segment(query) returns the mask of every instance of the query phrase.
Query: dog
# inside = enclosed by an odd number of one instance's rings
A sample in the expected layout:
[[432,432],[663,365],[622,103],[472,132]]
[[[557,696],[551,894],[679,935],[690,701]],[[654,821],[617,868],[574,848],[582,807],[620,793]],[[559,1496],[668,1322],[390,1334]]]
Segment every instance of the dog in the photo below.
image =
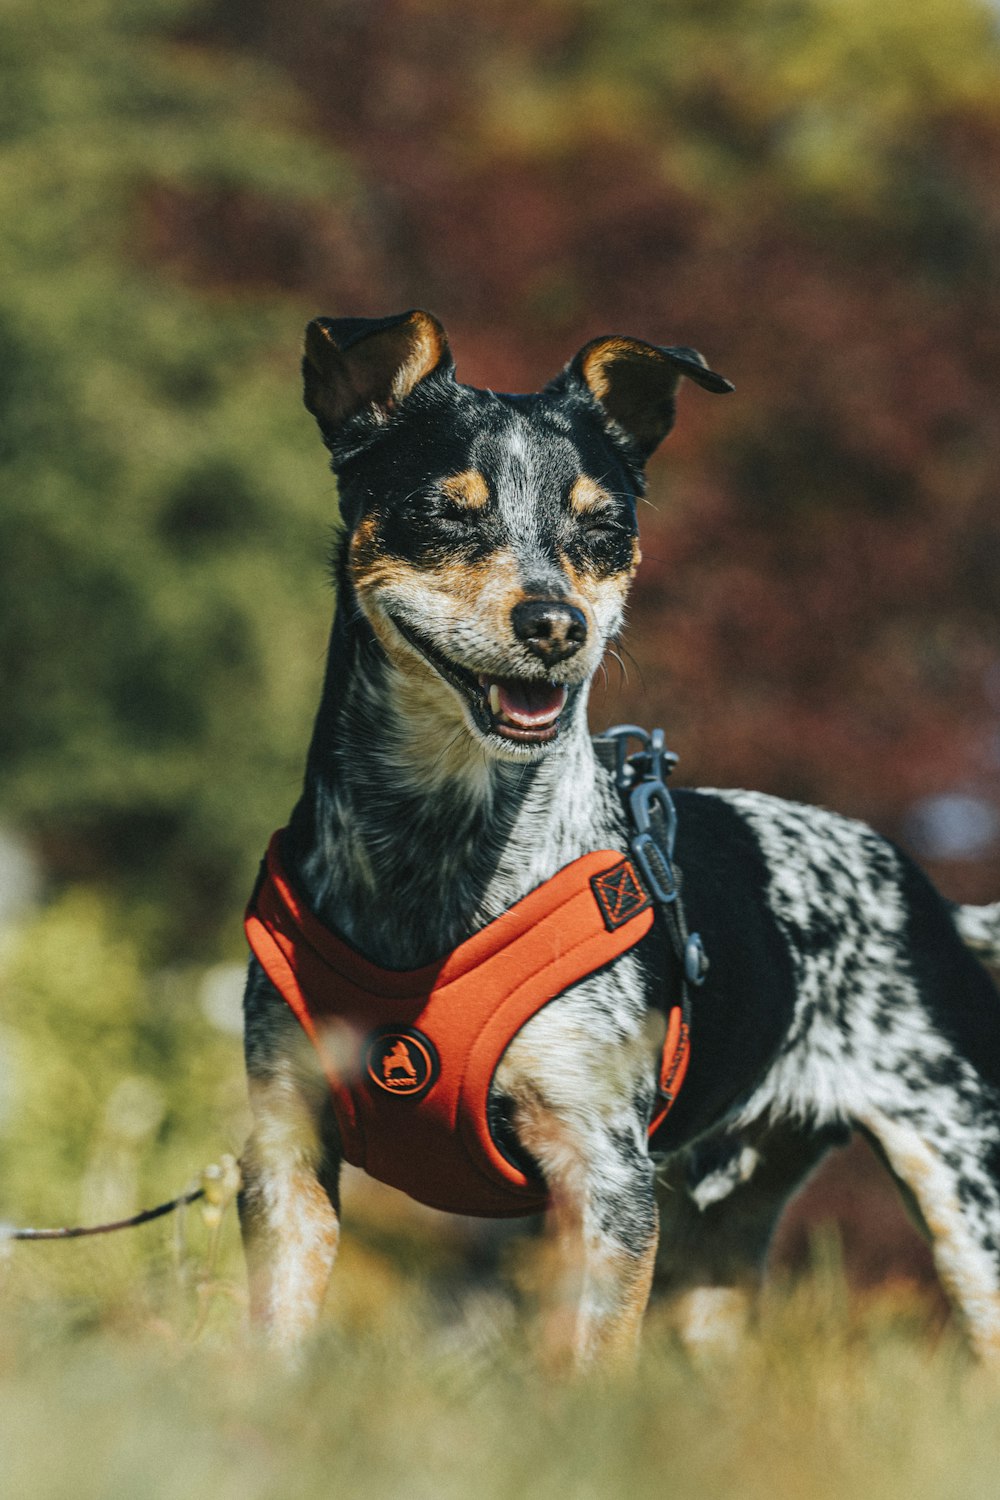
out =
[[[448,1151],[423,1145],[406,1091],[434,1101],[434,1044],[384,1003],[362,1045],[371,973],[400,995],[414,972],[450,983],[457,964],[513,920],[529,944],[562,919],[532,916],[552,882],[602,851],[617,859],[633,835],[615,779],[595,755],[586,720],[589,685],[622,626],[626,596],[640,558],[636,515],[647,460],[671,429],[682,379],[715,393],[732,389],[696,352],[616,335],[591,340],[541,393],[507,396],[458,384],[444,328],[426,311],[378,319],[316,319],[306,330],[304,392],[338,479],[342,533],[335,559],[337,603],[323,689],[300,799],[275,848],[288,905],[331,959],[357,1003],[351,1014],[318,1018],[298,996],[292,939],[268,968],[255,947],[245,997],[245,1049],[254,1126],[242,1160],[241,1220],[249,1271],[251,1313],[280,1348],[298,1348],[318,1317],[339,1240],[338,1172],[356,1122],[345,1090],[392,1080],[398,1130],[380,1149],[388,1181],[397,1156],[433,1179]],[[710,960],[691,998],[687,1079],[652,1137],[660,1043],[651,1029],[679,982],[660,912],[647,914],[643,938],[555,989],[479,1067],[487,1120],[455,1126],[484,1172],[489,1157],[523,1212],[544,1207],[562,1261],[544,1326],[551,1355],[580,1370],[631,1358],[653,1284],[673,1293],[690,1340],[735,1314],[757,1282],[781,1208],[830,1147],[861,1131],[881,1155],[931,1242],[939,1271],[983,1357],[1000,1355],[1000,1002],[982,960],[1000,960],[1000,907],[950,907],[902,852],[858,822],[752,791],[675,791],[683,907]],[[496,984],[516,961],[513,948],[490,972]]]

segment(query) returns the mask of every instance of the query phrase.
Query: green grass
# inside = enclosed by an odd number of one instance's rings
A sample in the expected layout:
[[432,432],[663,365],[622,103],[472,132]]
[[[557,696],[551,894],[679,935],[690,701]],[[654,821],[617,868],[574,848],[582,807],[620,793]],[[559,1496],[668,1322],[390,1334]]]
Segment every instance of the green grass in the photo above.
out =
[[843,1500],[988,1500],[1000,1491],[1000,1379],[973,1365],[955,1328],[940,1328],[915,1293],[901,1290],[862,1300],[848,1294],[835,1262],[766,1297],[756,1328],[736,1356],[695,1364],[673,1342],[664,1313],[650,1315],[641,1367],[634,1377],[561,1386],[542,1376],[532,1360],[525,1331],[497,1290],[474,1290],[456,1273],[451,1297],[441,1264],[431,1276],[349,1241],[321,1331],[295,1375],[281,1369],[245,1332],[242,1276],[232,1218],[225,1223],[219,1270],[208,1270],[206,1233],[192,1213],[182,1254],[162,1226],[90,1244],[17,1245],[0,1271],[0,1465],[4,1495],[83,1500],[190,1500],[281,1500],[333,1496],[460,1500],[706,1496],[716,1500]]

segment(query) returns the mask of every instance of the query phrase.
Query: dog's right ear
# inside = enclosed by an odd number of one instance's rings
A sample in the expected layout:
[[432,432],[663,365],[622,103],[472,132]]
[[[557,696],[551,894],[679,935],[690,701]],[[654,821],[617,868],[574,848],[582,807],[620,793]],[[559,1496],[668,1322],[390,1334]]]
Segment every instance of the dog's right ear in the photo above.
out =
[[452,371],[454,366],[444,329],[432,314],[419,309],[381,319],[315,319],[307,326],[303,364],[305,404],[317,420],[328,446],[334,446],[341,429],[356,416],[367,414],[380,423],[410,394],[417,384],[435,371]]
[[702,355],[689,347],[655,346],[637,338],[613,335],[596,338],[583,347],[548,390],[555,392],[571,389],[584,390],[600,411],[606,426],[641,468],[674,425],[676,391],[683,376],[716,395],[733,391],[732,383],[709,368]]

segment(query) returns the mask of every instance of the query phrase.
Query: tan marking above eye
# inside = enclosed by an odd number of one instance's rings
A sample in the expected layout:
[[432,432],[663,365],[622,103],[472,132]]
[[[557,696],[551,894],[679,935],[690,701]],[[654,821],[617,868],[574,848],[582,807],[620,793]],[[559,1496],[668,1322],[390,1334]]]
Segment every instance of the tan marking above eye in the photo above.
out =
[[569,495],[569,502],[571,510],[578,515],[588,515],[610,507],[613,503],[611,495],[598,483],[586,475],[580,475],[574,482]]
[[442,494],[450,502],[467,510],[482,510],[489,502],[489,491],[487,483],[482,474],[476,470],[468,470],[445,479],[441,485]]

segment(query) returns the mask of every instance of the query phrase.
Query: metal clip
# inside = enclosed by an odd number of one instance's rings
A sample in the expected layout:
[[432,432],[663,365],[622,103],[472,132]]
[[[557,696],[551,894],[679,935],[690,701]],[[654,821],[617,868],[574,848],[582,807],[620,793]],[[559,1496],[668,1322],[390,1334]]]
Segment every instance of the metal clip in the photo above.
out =
[[[649,779],[656,782],[665,782],[678,761],[678,755],[666,749],[664,732],[660,727],[648,732],[640,726],[625,724],[610,727],[598,739],[614,745],[616,785],[620,793],[625,794],[637,779]],[[628,749],[630,740],[638,740],[640,748],[630,755]]]
[[660,728],[655,728],[650,732],[648,744],[648,766],[643,767],[644,773],[652,782],[664,784],[679,760],[677,754],[666,749],[664,731]]
[[[636,831],[630,841],[630,849],[649,885],[654,899],[666,904],[676,899],[677,889],[672,870],[672,864],[677,822],[676,808],[662,780],[644,780],[631,792],[629,800],[631,815]],[[650,810],[657,804],[663,817],[664,830],[662,843],[657,837]]]
[[629,842],[632,854],[654,899],[664,905],[674,901],[677,895],[677,888],[670,868],[663,858],[663,852],[653,835],[648,833],[634,835]]
[[676,807],[664,783],[660,780],[646,779],[633,789],[629,798],[630,811],[638,835],[651,834],[654,838],[656,832],[652,819],[652,808],[658,805],[664,824],[662,852],[669,863],[673,858],[677,826]]
[[628,724],[610,726],[600,738],[613,742],[615,754],[615,782],[619,792],[624,794],[628,789],[635,774],[628,751],[628,744],[631,739],[639,740],[644,750],[649,748],[651,737],[642,727]]
[[[631,819],[635,832],[629,841],[631,852],[655,900],[664,905],[676,900],[678,892],[672,866],[677,823],[676,809],[665,784],[678,759],[677,755],[666,749],[663,729],[656,728],[649,732],[637,725],[623,724],[610,727],[599,739],[614,745],[615,781],[620,794],[628,796]],[[659,837],[652,818],[653,806],[658,807],[662,820],[662,833]],[[629,755],[629,741],[638,741],[641,748]]]

